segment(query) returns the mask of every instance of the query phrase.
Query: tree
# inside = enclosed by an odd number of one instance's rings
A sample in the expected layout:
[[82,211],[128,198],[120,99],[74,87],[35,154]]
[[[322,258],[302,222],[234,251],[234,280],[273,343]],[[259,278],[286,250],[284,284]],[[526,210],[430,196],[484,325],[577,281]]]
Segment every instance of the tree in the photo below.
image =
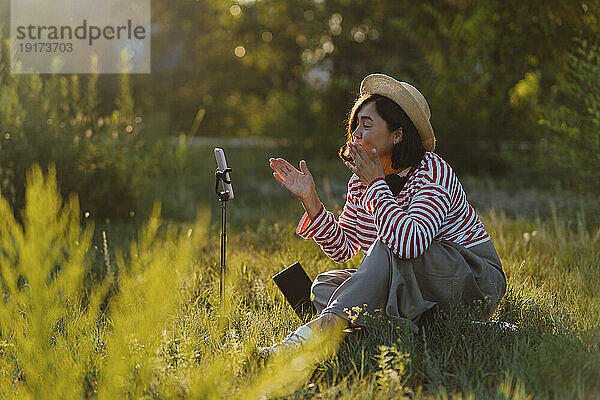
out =
[[546,118],[541,120],[541,124],[550,130],[547,143],[550,149],[549,153],[552,157],[562,168],[564,173],[562,178],[574,188],[581,191],[588,191],[600,195],[600,45],[590,44],[587,40],[575,39],[575,47],[569,56],[568,70],[568,79],[564,82],[563,89],[565,97],[565,103],[548,107]]

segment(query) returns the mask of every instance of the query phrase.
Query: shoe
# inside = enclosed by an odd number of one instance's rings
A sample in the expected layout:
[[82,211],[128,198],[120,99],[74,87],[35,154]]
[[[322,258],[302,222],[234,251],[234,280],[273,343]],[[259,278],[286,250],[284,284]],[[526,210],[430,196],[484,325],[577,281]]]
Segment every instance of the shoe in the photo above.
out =
[[491,327],[496,327],[505,332],[514,332],[518,331],[518,327],[514,324],[506,322],[500,321],[471,321],[471,324],[475,325]]
[[274,355],[277,355],[293,351],[298,349],[309,340],[313,338],[314,334],[311,329],[306,326],[302,326],[290,334],[279,343],[272,346],[258,348],[259,355],[263,358],[267,358]]

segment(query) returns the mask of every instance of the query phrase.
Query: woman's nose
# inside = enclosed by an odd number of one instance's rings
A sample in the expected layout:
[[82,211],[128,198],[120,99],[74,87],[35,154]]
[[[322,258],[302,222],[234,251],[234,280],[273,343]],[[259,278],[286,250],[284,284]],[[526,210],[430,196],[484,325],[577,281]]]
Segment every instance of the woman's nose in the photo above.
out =
[[362,133],[359,129],[359,127],[357,127],[352,133],[352,137],[355,141],[362,138]]

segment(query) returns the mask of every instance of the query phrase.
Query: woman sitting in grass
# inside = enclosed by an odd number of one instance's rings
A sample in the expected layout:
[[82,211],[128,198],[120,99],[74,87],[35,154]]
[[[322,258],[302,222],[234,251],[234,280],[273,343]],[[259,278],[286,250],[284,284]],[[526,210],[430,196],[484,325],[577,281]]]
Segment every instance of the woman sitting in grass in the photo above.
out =
[[[447,310],[451,305],[462,304],[468,306],[482,304],[489,317],[506,291],[506,280],[496,251],[476,212],[467,201],[465,192],[449,164],[434,152],[435,138],[430,121],[430,110],[425,98],[415,87],[382,74],[373,74],[364,78],[360,87],[360,96],[350,112],[346,144],[340,151],[340,156],[353,174],[349,179],[345,206],[338,220],[323,207],[316,192],[314,180],[304,160],[300,162],[300,172],[283,158],[271,158],[270,163],[275,180],[301,200],[306,212],[298,225],[297,232],[302,238],[313,238],[329,258],[340,263],[349,260],[361,249],[365,255],[358,269],[334,270],[318,275],[313,284],[311,297],[319,316],[292,333],[279,344],[261,349],[262,354],[266,355],[296,348],[325,329],[344,329],[352,322],[361,325],[368,325],[368,317],[380,309],[390,320],[405,321],[415,330],[437,310]],[[349,310],[360,310],[360,314],[350,317]]]

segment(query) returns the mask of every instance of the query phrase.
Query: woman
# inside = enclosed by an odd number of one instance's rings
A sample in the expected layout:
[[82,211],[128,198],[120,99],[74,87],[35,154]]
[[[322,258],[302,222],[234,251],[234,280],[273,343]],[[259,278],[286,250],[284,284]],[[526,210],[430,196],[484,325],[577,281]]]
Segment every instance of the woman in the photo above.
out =
[[346,144],[340,151],[340,155],[353,174],[349,181],[345,206],[338,220],[323,207],[316,192],[313,178],[304,160],[300,161],[300,172],[283,158],[271,158],[270,163],[275,180],[301,200],[306,212],[298,225],[297,232],[302,238],[313,238],[328,257],[337,262],[346,262],[361,249],[365,255],[358,269],[328,271],[316,277],[312,287],[313,304],[320,316],[296,330],[280,343],[260,350],[265,355],[297,347],[327,328],[344,329],[352,322],[363,325],[368,323],[367,316],[381,310],[389,319],[406,321],[414,328],[436,309],[444,310],[457,303],[470,306],[480,302],[490,316],[506,291],[506,279],[494,247],[475,211],[467,201],[462,187],[450,166],[434,152],[435,138],[431,124],[429,107],[423,95],[411,85],[382,74],[370,74],[361,82],[360,95],[350,114]]

